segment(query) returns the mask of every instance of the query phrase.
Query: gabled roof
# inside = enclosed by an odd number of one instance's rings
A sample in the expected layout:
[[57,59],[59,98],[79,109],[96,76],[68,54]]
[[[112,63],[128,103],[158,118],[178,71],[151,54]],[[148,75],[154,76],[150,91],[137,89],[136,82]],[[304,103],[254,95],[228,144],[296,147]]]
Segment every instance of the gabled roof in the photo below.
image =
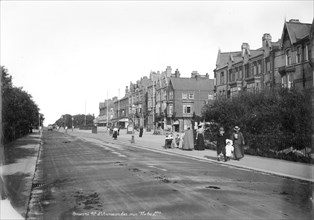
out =
[[214,88],[214,79],[211,79],[199,77],[198,79],[194,78],[172,78],[171,77],[170,82],[172,85],[174,90],[213,90]]
[[281,38],[283,42],[283,37],[287,31],[291,44],[295,44],[297,41],[309,36],[311,28],[311,24],[303,23],[297,22],[299,21],[296,21],[292,22],[285,22]]
[[216,67],[219,68],[226,66],[228,63],[228,62],[230,59],[231,58],[235,63],[240,61],[241,59],[242,61],[241,52],[242,51],[228,52],[222,52],[219,50],[216,63]]

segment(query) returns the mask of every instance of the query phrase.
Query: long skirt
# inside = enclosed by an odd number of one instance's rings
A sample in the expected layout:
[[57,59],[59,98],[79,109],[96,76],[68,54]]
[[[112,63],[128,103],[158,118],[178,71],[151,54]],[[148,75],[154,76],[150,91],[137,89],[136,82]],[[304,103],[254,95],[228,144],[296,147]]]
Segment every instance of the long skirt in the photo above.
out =
[[204,138],[203,134],[197,134],[197,138],[195,151],[196,150],[205,150],[204,142]]
[[116,139],[117,139],[118,132],[117,131],[113,131],[113,138]]
[[243,159],[243,154],[241,150],[241,147],[238,145],[234,145],[234,158],[237,160],[241,159],[242,157]]

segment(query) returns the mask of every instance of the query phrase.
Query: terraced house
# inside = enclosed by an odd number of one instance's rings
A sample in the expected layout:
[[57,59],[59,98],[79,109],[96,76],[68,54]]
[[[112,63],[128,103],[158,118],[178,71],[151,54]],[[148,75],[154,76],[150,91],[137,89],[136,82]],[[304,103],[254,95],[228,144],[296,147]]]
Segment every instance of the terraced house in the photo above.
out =
[[313,65],[311,65],[310,58],[311,45],[313,45],[313,38],[311,34],[313,31],[313,24],[300,23],[296,18],[284,23],[281,39],[273,43],[270,33],[264,34],[262,38],[262,46],[257,49],[251,49],[248,43],[243,43],[240,51],[230,52],[221,52],[219,49],[216,64],[216,68],[214,71],[216,98],[223,97],[231,97],[238,94],[241,91],[248,91],[252,92],[271,87],[285,87],[289,88],[294,87],[298,89],[308,89],[313,87]]
[[167,125],[171,125],[173,131],[181,132],[185,130],[189,127],[194,126],[193,121],[197,115],[198,116],[201,117],[201,111],[204,104],[212,100],[214,96],[214,80],[209,78],[209,74],[201,75],[194,70],[191,74],[191,78],[181,78],[178,69],[175,73],[170,79],[170,80],[167,92]]

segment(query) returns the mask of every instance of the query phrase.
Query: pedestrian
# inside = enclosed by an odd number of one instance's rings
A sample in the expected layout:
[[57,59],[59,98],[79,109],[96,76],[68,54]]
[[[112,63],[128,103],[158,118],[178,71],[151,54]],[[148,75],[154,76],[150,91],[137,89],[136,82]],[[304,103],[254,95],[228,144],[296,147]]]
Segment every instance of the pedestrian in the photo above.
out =
[[233,141],[234,151],[234,157],[237,161],[238,160],[244,157],[244,152],[243,145],[245,144],[243,135],[240,131],[240,128],[237,126],[234,127],[234,132],[233,132],[231,140]]
[[116,140],[118,135],[118,129],[116,126],[113,130],[113,139]]
[[196,131],[196,145],[195,150],[205,150],[204,141],[204,125],[202,122],[198,127],[198,129]]
[[232,142],[232,140],[228,139],[226,139],[226,144],[225,149],[226,153],[225,156],[226,154],[226,159],[227,161],[230,160],[231,157],[233,157],[234,148]]
[[227,136],[226,137],[225,131],[223,127],[221,127],[220,126],[219,131],[216,138],[217,144],[216,143],[217,156],[217,160],[220,161],[221,159],[221,153],[223,156],[225,162],[227,160],[226,155],[226,150],[225,148]]
[[143,126],[140,127],[139,137],[142,137],[143,133]]
[[188,127],[184,134],[183,142],[182,146],[182,150],[193,150],[194,148],[194,144],[193,131],[189,128],[191,127]]

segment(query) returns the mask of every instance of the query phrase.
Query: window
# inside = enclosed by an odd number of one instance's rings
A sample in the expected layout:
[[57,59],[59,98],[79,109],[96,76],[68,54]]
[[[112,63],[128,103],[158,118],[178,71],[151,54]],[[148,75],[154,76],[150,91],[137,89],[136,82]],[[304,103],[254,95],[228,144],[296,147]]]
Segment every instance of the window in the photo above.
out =
[[171,115],[173,114],[173,107],[174,106],[170,105],[168,107],[168,114]]
[[248,78],[249,76],[249,64],[246,64],[245,67],[245,77]]
[[259,61],[258,66],[258,74],[261,74],[262,73],[261,64]]
[[182,93],[182,99],[187,99],[187,93]]
[[266,72],[270,72],[270,61],[268,61],[270,60],[266,61]]
[[309,45],[306,45],[304,51],[304,55],[305,53],[304,57],[305,61],[308,61],[309,59],[309,55],[308,51],[309,53],[308,46]]
[[169,100],[171,100],[173,99],[173,91],[169,91],[169,98],[168,96]]
[[242,67],[240,67],[239,70],[238,79],[242,79]]
[[191,105],[183,105],[183,113],[186,114],[191,114],[192,112],[192,110]]
[[302,62],[301,57],[301,49],[300,45],[297,49],[296,59],[296,63],[301,63]]
[[286,65],[289,66],[291,65],[291,52],[289,48],[287,51],[286,49]]
[[159,102],[156,106],[156,110],[155,108],[156,114],[158,114],[160,113],[160,105]]
[[290,88],[289,89],[293,86],[293,79],[294,81],[293,77],[294,78],[292,73],[287,73],[287,74],[282,76],[282,87],[286,88]]
[[194,99],[194,93],[189,93],[189,99]]
[[166,100],[167,99],[167,95],[166,91],[163,91],[163,95],[162,93],[163,97],[162,96],[163,100]]
[[223,85],[224,83],[224,72],[221,72],[220,77],[220,85]]

